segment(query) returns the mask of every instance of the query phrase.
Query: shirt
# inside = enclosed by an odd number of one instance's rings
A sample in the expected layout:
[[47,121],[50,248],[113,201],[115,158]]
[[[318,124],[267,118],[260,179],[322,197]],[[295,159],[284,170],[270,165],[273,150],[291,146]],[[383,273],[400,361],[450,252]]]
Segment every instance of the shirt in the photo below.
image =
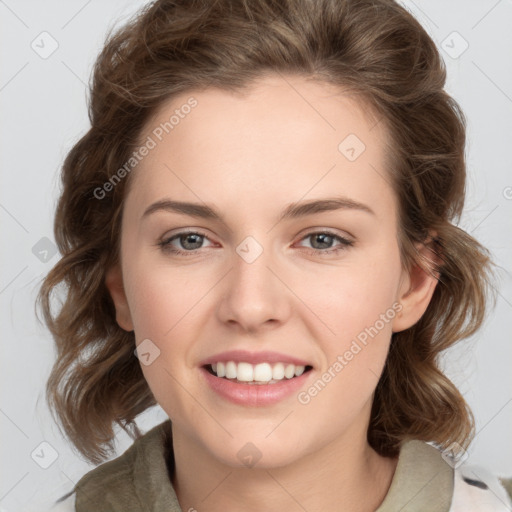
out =
[[[52,508],[50,512],[137,512],[141,511],[164,512],[182,512],[169,475],[173,472],[174,459],[172,449],[171,420],[167,420],[153,428],[136,441],[120,456],[97,467],[83,476],[70,494],[65,496]],[[423,441],[409,440],[402,443],[394,476],[387,494],[376,512],[512,512],[512,501],[504,486],[510,486],[512,479],[500,482],[498,478],[482,468],[475,466],[453,467],[438,449]]]

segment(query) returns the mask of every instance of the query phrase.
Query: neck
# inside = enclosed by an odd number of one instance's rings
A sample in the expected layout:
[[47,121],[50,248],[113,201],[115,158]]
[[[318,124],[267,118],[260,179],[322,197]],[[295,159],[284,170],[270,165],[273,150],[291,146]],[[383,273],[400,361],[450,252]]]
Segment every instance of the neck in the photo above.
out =
[[240,509],[248,512],[264,510],[271,512],[301,508],[310,512],[348,511],[355,512],[374,512],[384,500],[392,480],[398,459],[382,457],[369,446],[365,436],[360,436],[354,443],[354,437],[349,435],[338,438],[324,445],[322,449],[306,455],[286,466],[241,468],[222,463],[196,441],[173,425],[173,444],[175,467],[172,483],[183,511],[217,512]]

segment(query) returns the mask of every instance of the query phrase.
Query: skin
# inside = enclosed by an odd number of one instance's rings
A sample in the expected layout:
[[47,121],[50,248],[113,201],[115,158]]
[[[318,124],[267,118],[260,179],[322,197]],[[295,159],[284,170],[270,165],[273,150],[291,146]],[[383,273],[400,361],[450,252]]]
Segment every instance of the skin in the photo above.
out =
[[[124,204],[121,239],[121,263],[109,270],[106,282],[116,307],[118,325],[135,333],[137,344],[148,338],[161,350],[158,359],[141,369],[157,401],[172,420],[176,471],[171,478],[183,511],[193,507],[201,511],[242,510],[374,511],[385,498],[398,460],[379,456],[368,444],[366,435],[374,391],[385,362],[392,334],[414,325],[425,311],[438,281],[417,267],[407,271],[402,267],[397,240],[397,203],[383,164],[388,139],[382,122],[377,124],[362,105],[332,86],[299,77],[269,76],[262,77],[241,95],[214,89],[184,94],[165,103],[140,135],[142,141],[192,95],[199,103],[137,166]],[[207,357],[229,349],[274,350],[309,360],[313,368],[303,389],[315,382],[350,346],[353,339],[395,304],[403,309],[307,404],[300,404],[296,394],[274,405],[262,407],[237,406],[219,397],[203,381],[198,365]],[[345,208],[277,222],[279,214],[291,203],[341,195],[368,206],[374,212]],[[164,198],[210,205],[222,214],[224,222],[160,210],[143,217],[148,206]],[[183,251],[199,246],[194,255],[181,256],[164,251],[158,242],[180,232],[197,229],[206,235],[183,245],[178,237],[170,245]],[[354,162],[349,161],[337,148],[347,134],[355,134],[367,147]],[[250,235],[264,248],[262,254],[249,264],[235,250]],[[245,467],[236,454],[248,441],[255,445],[262,457],[253,468]],[[324,241],[310,234],[327,229],[354,242],[346,247],[336,238]],[[331,248],[339,248],[338,253],[323,254]]]

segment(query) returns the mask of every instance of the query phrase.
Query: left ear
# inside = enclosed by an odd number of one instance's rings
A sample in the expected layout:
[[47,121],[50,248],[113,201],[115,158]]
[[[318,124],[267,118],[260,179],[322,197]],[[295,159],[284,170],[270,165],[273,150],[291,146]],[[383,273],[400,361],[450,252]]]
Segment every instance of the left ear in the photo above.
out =
[[441,260],[433,248],[434,243],[432,234],[425,243],[418,243],[415,245],[417,249],[419,258],[425,268],[423,268],[418,264],[414,264],[410,270],[403,270],[402,281],[399,292],[398,302],[402,305],[402,309],[398,315],[394,318],[392,326],[393,332],[399,332],[408,329],[417,323],[425,312],[430,302],[435,290],[439,277],[439,273],[437,270]]

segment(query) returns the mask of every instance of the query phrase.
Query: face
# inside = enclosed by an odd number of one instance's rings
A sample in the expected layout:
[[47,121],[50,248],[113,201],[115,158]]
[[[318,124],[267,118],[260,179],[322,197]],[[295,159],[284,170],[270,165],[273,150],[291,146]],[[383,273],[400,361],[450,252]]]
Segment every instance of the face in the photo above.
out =
[[[332,86],[296,77],[266,77],[255,82],[242,96],[214,89],[184,94],[163,105],[141,135],[141,140],[155,143],[133,173],[123,209],[120,266],[109,273],[107,284],[116,305],[118,323],[126,330],[134,330],[142,369],[154,396],[173,422],[173,428],[215,459],[232,466],[242,466],[244,454],[260,457],[259,467],[274,467],[287,464],[338,441],[347,444],[365,438],[373,394],[386,359],[392,333],[415,324],[428,304],[434,285],[424,273],[418,278],[402,269],[397,238],[397,203],[383,164],[387,141],[382,123],[376,124],[363,106]],[[172,129],[161,128],[176,113]]]

